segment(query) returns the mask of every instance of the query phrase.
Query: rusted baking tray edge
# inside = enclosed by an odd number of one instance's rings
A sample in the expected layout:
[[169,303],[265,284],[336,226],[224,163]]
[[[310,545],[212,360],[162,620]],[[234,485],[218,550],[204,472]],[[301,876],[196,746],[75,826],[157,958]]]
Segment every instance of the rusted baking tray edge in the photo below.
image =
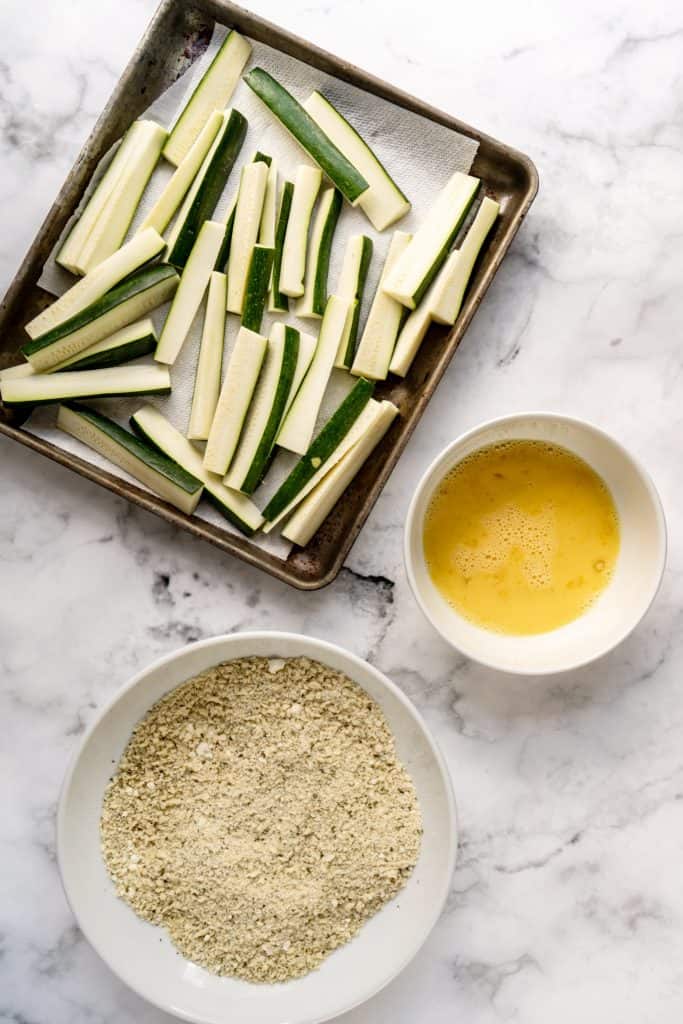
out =
[[20,420],[0,410],[0,432],[151,512],[297,588],[306,590],[319,588],[334,580],[441,378],[537,193],[539,177],[530,158],[381,80],[225,0],[163,0],[153,18],[29,250],[0,307],[0,367],[14,363],[24,338],[22,324],[53,299],[36,285],[45,262],[102,155],[132,122],[207,46],[214,19],[369,92],[478,141],[479,147],[471,172],[483,180],[486,191],[501,202],[501,218],[479,262],[456,325],[450,329],[433,325],[406,379],[380,382],[376,397],[392,399],[402,413],[306,549],[294,549],[285,561],[267,553],[250,541],[196,517],[185,516],[159,498],[21,429]]

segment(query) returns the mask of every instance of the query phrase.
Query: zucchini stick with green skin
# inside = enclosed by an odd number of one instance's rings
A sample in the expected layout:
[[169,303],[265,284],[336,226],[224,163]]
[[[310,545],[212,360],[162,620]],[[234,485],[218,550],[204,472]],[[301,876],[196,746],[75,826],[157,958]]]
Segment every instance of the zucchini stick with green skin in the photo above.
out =
[[352,305],[344,332],[341,339],[335,362],[336,368],[347,368],[351,366],[356,348],[357,337],[364,291],[373,251],[373,242],[368,236],[360,235],[349,238],[336,294],[351,301]]
[[406,308],[382,289],[387,275],[411,240],[410,234],[397,230],[393,235],[379,282],[350,372],[354,375],[376,380],[386,379],[389,371],[389,366],[399,332],[406,313]]
[[166,456],[110,419],[89,408],[75,404],[60,406],[57,419],[57,426],[103,456],[138,480],[162,498],[189,515],[194,512],[202,493],[202,482]]
[[235,196],[235,203],[228,215],[224,228],[224,236],[215,263],[214,270],[227,274],[228,264],[234,226],[235,210],[237,196]]
[[[51,368],[48,372],[53,373],[69,369],[73,370],[102,368],[121,365],[153,352],[157,343],[156,333],[152,319],[144,319],[125,327],[91,346],[83,352],[69,358]],[[30,363],[26,362],[6,370],[0,371],[0,380],[30,376],[35,373]]]
[[204,494],[223,516],[247,536],[253,535],[262,525],[263,517],[249,498],[226,487],[219,477],[206,471],[202,463],[202,455],[162,414],[157,408],[147,405],[137,411],[131,418],[131,425],[136,433],[204,483]]
[[55,328],[23,346],[22,352],[37,373],[49,372],[67,359],[86,350],[97,342],[156,308],[171,297],[177,288],[179,280],[177,272],[168,265],[160,264],[143,268],[120,283],[95,302]]
[[247,84],[266,105],[351,204],[356,205],[362,195],[369,187],[368,183],[360,172],[334,144],[297,100],[275,79],[261,68],[254,68],[243,78]]
[[305,488],[326,465],[335,451],[349,433],[370,400],[374,389],[372,382],[360,379],[325,424],[316,438],[268,503],[263,512],[264,517],[269,524],[273,525],[292,508],[297,501],[307,492]]
[[307,165],[300,165],[297,170],[292,201],[283,246],[278,285],[280,291],[290,297],[296,298],[304,295],[304,278],[306,266],[309,227],[312,213],[322,180],[321,170]]
[[155,357],[158,362],[172,365],[180,352],[201,303],[209,281],[224,234],[224,226],[218,222],[205,221],[201,227],[199,233],[181,277],[180,282],[161,333]]
[[386,400],[377,404],[373,421],[358,440],[323,477],[298,505],[282,530],[282,536],[300,546],[307,545],[362,467],[369,456],[383,438],[398,413],[398,408]]
[[55,259],[59,265],[74,273],[81,273],[78,264],[78,258],[88,237],[120,178],[123,168],[132,152],[139,146],[141,139],[146,132],[143,121],[135,121],[126,132],[102,176],[59,250]]
[[188,438],[192,440],[207,440],[212,423],[220,390],[225,330],[226,312],[225,308],[227,281],[225,275],[214,271],[210,277],[205,315],[195,379],[188,432]]
[[437,322],[452,325],[456,322],[473,268],[482,247],[499,214],[500,205],[495,201],[485,196],[460,247],[449,255],[450,270],[434,293],[431,300],[431,311],[433,319]]
[[399,333],[389,367],[390,372],[400,376],[406,376],[432,321],[454,325],[460,308],[466,287],[479,251],[498,214],[499,208],[496,202],[485,199],[460,248],[451,252],[420,304],[406,319]]
[[336,296],[330,296],[321,325],[317,346],[310,366],[284,420],[277,437],[277,445],[299,454],[304,454],[308,449],[312,439],[318,414],[333,366],[341,335],[344,329],[350,306],[349,302]]
[[[317,337],[303,332],[298,332],[298,348],[296,362],[289,389],[282,414],[279,418],[278,427],[282,423],[290,408],[312,361],[317,345]],[[270,451],[261,469],[259,481],[265,477],[276,454],[277,449],[275,443],[271,443]],[[295,329],[276,321],[271,328],[271,339],[275,337],[285,338],[285,331],[289,333]],[[251,424],[251,416],[245,428],[245,432],[249,431]],[[252,483],[248,480],[247,487]]]
[[185,157],[214,110],[223,110],[228,104],[251,53],[251,44],[235,30],[231,30],[226,37],[211,64],[199,82],[178,118],[163,149],[163,155],[171,163],[178,166]]
[[77,260],[77,270],[81,273],[88,274],[119,250],[127,233],[143,193],[158,161],[162,146],[167,136],[165,128],[148,121],[149,127],[147,142],[141,149],[131,155],[123,168],[121,175],[83,246]]
[[154,352],[157,344],[156,330],[151,319],[146,318],[123,328],[87,349],[78,356],[66,360],[54,368],[52,372],[61,372],[67,369],[74,370],[95,369],[118,366]]
[[279,290],[283,250],[294,190],[294,183],[285,180],[282,187],[277,220],[270,294],[269,303],[269,310],[272,312],[289,310],[289,297]]
[[81,398],[112,397],[171,393],[170,374],[165,366],[139,365],[75,371],[70,370],[50,375],[38,374],[23,378],[4,380],[0,383],[0,396],[5,405],[40,405]]
[[402,377],[407,374],[434,318],[433,311],[436,297],[447,289],[458,261],[457,251],[452,251],[418,307],[407,315],[400,329],[389,367],[390,372]]
[[383,287],[391,295],[409,309],[415,309],[420,303],[427,290],[447,258],[449,250],[466,216],[480,184],[480,179],[457,171],[442,189],[408,245],[388,275]]
[[247,121],[236,109],[223,114],[223,122],[184,201],[168,239],[168,262],[180,268],[184,267],[202,226],[212,215],[246,136]]
[[358,442],[374,421],[379,404],[371,397],[358,414],[355,420],[326,460],[317,467],[314,473],[296,492],[289,503],[278,512],[272,520],[267,520],[263,528],[265,533],[269,533],[284,520],[288,518],[292,512],[306,497],[344,457]]
[[328,137],[368,181],[369,187],[360,197],[358,204],[377,231],[382,231],[403,217],[410,211],[411,203],[394,182],[369,146],[331,102],[317,91],[312,93],[303,106]]
[[215,110],[210,116],[204,127],[186,155],[179,164],[154,204],[141,223],[138,230],[143,230],[147,227],[154,227],[160,234],[164,232],[192,186],[224,120],[222,111]]
[[259,161],[243,166],[232,231],[228,269],[228,283],[227,306],[228,311],[241,315],[243,310],[247,278],[252,251],[258,237],[268,176],[268,165]]
[[[237,202],[239,197],[239,183],[237,189],[224,215],[225,233],[223,242],[217,258],[215,269],[223,272],[227,274]],[[271,163],[271,158],[263,153],[257,151],[251,162],[256,163],[261,162],[266,164],[270,169]],[[268,186],[266,184],[266,195]]]
[[160,253],[164,246],[163,240],[156,230],[150,228],[133,237],[129,242],[76,283],[26,325],[25,330],[33,341],[59,326],[93,304],[118,284]]
[[225,482],[228,486],[248,494],[252,493],[262,480],[270,460],[278,428],[286,406],[296,369],[300,339],[299,332],[291,327],[276,322],[271,329],[266,355],[257,386],[249,407],[242,435]]
[[240,328],[230,357],[205,450],[204,465],[207,470],[222,476],[228,471],[242,431],[246,414],[259,376],[267,345],[266,338],[245,328]]
[[298,317],[320,319],[324,312],[328,295],[327,288],[331,250],[342,204],[342,197],[340,192],[332,187],[323,192],[313,225],[307,251],[304,294],[297,303],[294,312]]
[[253,248],[248,274],[241,322],[242,326],[257,332],[260,330],[266,303],[273,261],[274,249],[258,244]]

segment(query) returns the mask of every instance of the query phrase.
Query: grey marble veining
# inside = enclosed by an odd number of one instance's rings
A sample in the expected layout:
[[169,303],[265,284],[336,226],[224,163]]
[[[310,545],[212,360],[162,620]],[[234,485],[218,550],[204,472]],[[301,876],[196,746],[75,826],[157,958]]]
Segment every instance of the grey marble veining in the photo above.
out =
[[[343,1024],[497,1024],[502,1020],[528,1024],[678,1024],[683,1017],[683,891],[679,881],[683,836],[683,555],[676,517],[681,506],[683,254],[683,14],[672,0],[647,5],[619,0],[457,6],[432,0],[417,13],[405,0],[390,5],[352,0],[343,5],[257,1],[254,9],[532,154],[542,175],[540,197],[337,582],[320,593],[298,594],[7,441],[1,440],[0,551],[1,791],[0,869],[0,1020],[5,1024],[160,1024],[168,1019],[121,986],[80,936],[60,891],[54,854],[53,816],[63,769],[92,713],[133,673],[159,654],[214,633],[253,628],[296,629],[343,644],[385,670],[420,707],[441,743],[453,774],[462,827],[460,858],[446,912],[425,947],[401,977]],[[409,593],[402,568],[401,533],[409,498],[423,468],[447,441],[482,418],[532,407],[574,412],[604,426],[644,459],[662,493],[671,531],[669,568],[657,602],[634,636],[596,665],[550,680],[508,678],[469,663],[450,650],[423,621]],[[0,9],[0,288],[6,286],[153,9],[149,0],[105,0],[101,4],[6,1]]]

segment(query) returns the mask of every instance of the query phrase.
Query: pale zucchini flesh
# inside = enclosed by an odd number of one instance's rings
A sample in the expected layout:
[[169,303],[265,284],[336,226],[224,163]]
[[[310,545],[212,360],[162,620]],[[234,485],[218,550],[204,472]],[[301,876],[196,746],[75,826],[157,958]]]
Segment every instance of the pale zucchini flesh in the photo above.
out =
[[293,298],[301,297],[304,293],[304,283],[309,229],[312,213],[322,180],[321,170],[305,165],[300,165],[297,170],[288,221],[283,245],[278,287],[283,294]]
[[0,384],[0,396],[5,405],[38,405],[81,398],[110,397],[153,394],[169,394],[171,389],[170,375],[166,366],[142,365],[112,367],[88,370],[70,370],[54,374],[35,374],[28,377],[3,380]]
[[215,110],[211,115],[186,155],[175,170],[156,201],[140,225],[139,230],[143,230],[147,227],[152,227],[161,234],[165,231],[195,180],[202,164],[223,123],[223,115],[221,111]]
[[390,176],[370,147],[339,111],[318,91],[312,93],[303,106],[331,141],[361,173],[370,187],[359,197],[358,204],[377,231],[382,231],[405,216],[411,209],[411,203]]
[[360,379],[324,425],[315,439],[270,500],[263,512],[269,530],[298,503],[313,486],[329,466],[336,453],[339,458],[340,447],[345,443],[353,443],[355,434],[351,432],[359,430],[358,421],[362,424],[368,413],[366,409],[371,399],[374,386],[371,382]]
[[409,309],[416,309],[447,257],[449,250],[474,198],[480,183],[480,179],[457,171],[442,189],[405,250],[387,277],[384,286],[386,291]]
[[172,365],[180,352],[201,303],[214,267],[224,234],[224,226],[218,222],[204,221],[184,269],[170,309],[162,330],[155,356],[158,362]]
[[224,113],[222,124],[185,199],[167,240],[168,252],[167,261],[180,268],[185,265],[202,225],[212,216],[230,173],[239,154],[247,132],[247,123],[242,114],[233,109]]
[[201,453],[154,407],[147,404],[131,417],[131,425],[138,434],[204,484],[204,494],[226,519],[249,537],[262,526],[263,516],[249,498],[226,487],[219,477],[207,471],[203,465]]
[[352,205],[356,205],[360,197],[368,188],[368,183],[360,172],[334,144],[297,100],[275,79],[261,68],[254,68],[245,77],[245,81],[322,170]]
[[287,413],[277,437],[277,445],[303,455],[309,447],[324,394],[327,387],[342,333],[346,324],[350,303],[336,296],[330,296],[321,325],[318,341],[314,355],[305,377]]
[[[318,337],[300,331],[297,361],[289,394],[283,415],[283,420],[298,392],[312,361],[318,342]],[[283,324],[274,324],[272,330],[284,328]]]
[[373,250],[372,240],[368,236],[361,235],[350,237],[345,253],[336,294],[351,300],[352,304],[343,335],[341,339],[335,362],[336,368],[349,368],[352,364],[356,348],[363,296]]
[[274,253],[269,302],[269,310],[273,312],[289,310],[289,301],[288,296],[281,292],[279,288],[284,244],[291,207],[294,189],[294,183],[285,180],[281,191],[275,238]]
[[207,440],[213,419],[220,390],[225,331],[227,279],[223,273],[213,271],[210,276],[206,308],[194,385],[193,396],[187,437],[192,440]]
[[276,161],[271,159],[269,167],[258,238],[259,244],[270,248],[275,248],[275,240],[277,213],[277,193],[278,169]]
[[328,188],[323,192],[314,221],[310,239],[308,243],[304,284],[304,295],[297,301],[294,313],[301,318],[320,319],[324,312],[328,295],[327,288],[332,245],[342,205],[342,195],[336,188]]
[[257,382],[267,347],[267,338],[245,328],[240,328],[228,364],[207,443],[204,458],[204,466],[209,471],[224,476],[228,470],[238,444],[248,407]]
[[222,44],[211,64],[199,82],[178,118],[163,149],[163,155],[172,164],[178,166],[187,154],[214,110],[221,110],[227,106],[251,53],[251,44],[235,30],[231,30]]
[[367,235],[352,235],[348,240],[345,250],[338,282],[335,293],[344,298],[357,298],[362,292],[373,250],[373,242]]
[[73,273],[79,273],[77,266],[78,258],[85,242],[96,221],[113,191],[122,171],[129,154],[137,145],[145,130],[139,120],[132,124],[123,137],[110,162],[86,203],[82,211],[59,250],[55,258],[57,263]]
[[389,371],[389,366],[406,308],[382,289],[387,275],[409,243],[412,235],[398,230],[393,234],[382,273],[350,372],[357,376],[362,376],[375,380],[386,379]]
[[[237,189],[228,206],[222,219],[225,224],[225,236],[220,250],[218,255],[215,269],[227,273],[229,260],[230,250],[234,225],[235,214],[239,193],[239,183]],[[261,162],[266,163],[269,168],[271,164],[271,158],[263,153],[257,151],[251,162]]]
[[400,329],[390,363],[389,369],[391,373],[402,377],[406,375],[428,331],[432,321],[431,312],[427,302],[428,294],[419,307],[409,313]]
[[257,242],[268,176],[268,165],[261,161],[245,165],[242,171],[232,231],[228,269],[228,283],[227,306],[228,311],[241,315],[243,310],[247,279],[253,248]]
[[122,282],[80,313],[47,333],[23,346],[22,351],[37,373],[49,372],[64,361],[81,353],[102,339],[153,310],[171,297],[176,290],[179,280],[177,272],[171,267],[161,264],[144,268]]
[[449,273],[442,281],[432,297],[431,302],[432,317],[436,322],[453,325],[456,321],[473,268],[484,243],[499,214],[500,207],[497,202],[485,196],[460,247],[450,255],[449,260],[453,261]]
[[88,274],[116,252],[121,246],[129,228],[143,193],[158,161],[163,144],[167,136],[166,130],[153,122],[144,122],[147,130],[140,144],[129,153],[118,180],[83,245],[75,263],[75,268],[79,273]]
[[282,536],[301,547],[307,545],[334,507],[370,455],[385,435],[398,413],[398,409],[390,402],[385,400],[377,405],[373,421],[358,440],[323,477],[295,509],[282,530]]
[[241,438],[225,482],[229,486],[248,494],[252,493],[262,480],[270,461],[278,428],[282,418],[291,388],[297,362],[299,343],[299,332],[293,328],[282,324],[275,324],[269,336],[267,352],[255,391],[250,404]]
[[19,379],[31,376],[35,373],[30,363],[26,361],[22,363],[16,364],[0,370],[0,383],[5,380]]
[[151,228],[136,235],[125,245],[71,287],[42,312],[32,319],[24,328],[32,340],[39,338],[78,314],[103,296],[122,281],[156,256],[163,250],[165,244],[158,232]]
[[189,515],[194,512],[202,493],[202,482],[170,458],[108,418],[91,409],[76,405],[70,406],[61,405],[59,409],[57,420],[58,427],[100,454],[135,478],[165,500]]

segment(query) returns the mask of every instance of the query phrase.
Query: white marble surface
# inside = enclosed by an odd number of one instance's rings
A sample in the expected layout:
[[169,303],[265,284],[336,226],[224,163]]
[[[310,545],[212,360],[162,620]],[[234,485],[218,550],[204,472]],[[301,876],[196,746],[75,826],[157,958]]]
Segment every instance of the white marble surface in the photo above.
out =
[[[680,462],[683,357],[680,344],[683,250],[683,15],[673,0],[586,0],[458,5],[432,0],[420,6],[394,0],[390,25],[381,0],[282,4],[258,0],[254,9],[531,153],[541,171],[542,193],[337,583],[320,593],[297,594],[24,450],[0,439],[0,653],[2,701],[0,872],[0,1020],[5,1024],[158,1024],[169,1019],[120,986],[80,936],[60,891],[53,850],[53,817],[62,771],[93,711],[138,667],[188,641],[223,631],[263,627],[300,630],[344,644],[388,672],[421,707],[447,755],[459,800],[463,843],[448,909],[421,954],[399,979],[373,1001],[344,1018],[345,1024],[495,1024],[501,1020],[531,1024],[678,1024],[683,1018],[683,722],[681,612],[683,558],[677,520],[683,497]],[[633,637],[603,662],[565,677],[541,680],[505,678],[459,659],[423,622],[407,589],[401,561],[401,530],[410,494],[423,467],[449,439],[482,418],[532,406],[585,415],[611,431],[646,461],[662,494],[672,531],[669,569],[657,603]],[[99,3],[5,0],[0,9],[0,287],[6,286],[153,9],[150,0],[103,0]]]

